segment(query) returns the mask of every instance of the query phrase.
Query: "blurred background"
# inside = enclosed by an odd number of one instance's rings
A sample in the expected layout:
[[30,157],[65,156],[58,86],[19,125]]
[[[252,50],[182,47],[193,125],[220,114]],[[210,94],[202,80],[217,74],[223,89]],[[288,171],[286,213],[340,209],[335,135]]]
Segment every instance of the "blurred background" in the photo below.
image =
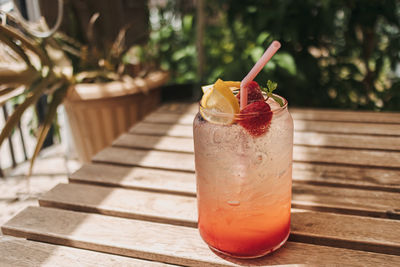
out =
[[[63,23],[59,30],[82,42],[88,42],[87,31],[90,17],[97,11],[101,15],[96,23],[97,41],[101,46],[114,39],[122,27],[129,25],[125,41],[127,46],[132,47],[123,59],[125,63],[141,64],[142,69],[157,66],[170,72],[169,85],[179,85],[180,94],[175,96],[199,97],[197,84],[212,83],[218,78],[229,80],[241,80],[273,39],[278,39],[282,44],[282,48],[256,79],[261,83],[269,79],[279,82],[279,92],[288,98],[292,105],[303,106],[379,110],[400,110],[400,2],[396,0],[299,0],[283,0],[279,1],[259,0],[240,1],[226,0],[122,0],[112,1],[104,0],[94,1],[66,0]],[[31,19],[40,15],[40,10],[49,25],[53,25],[57,16],[57,1],[47,0],[16,0],[22,12]],[[9,0],[1,0],[2,5],[7,7]]]
[[[115,38],[121,28],[130,25],[126,35],[126,45],[132,47],[123,58],[124,62],[142,70],[156,66],[170,73],[170,79],[164,93],[164,99],[184,97],[198,99],[200,92],[198,85],[213,83],[218,78],[229,80],[239,80],[243,78],[274,38],[282,43],[282,48],[256,79],[260,84],[270,79],[278,82],[280,94],[287,97],[292,106],[380,110],[400,110],[400,1],[394,0],[299,0],[283,0],[279,1],[259,0],[240,1],[226,0],[150,0],[89,1],[66,0],[65,16],[60,30],[82,42],[86,42],[85,37],[90,17],[96,12],[101,12],[95,29],[101,33],[97,43],[104,44]],[[53,25],[57,14],[57,1],[39,0],[40,7],[49,25]],[[29,12],[32,0],[19,0]],[[76,23],[83,24],[76,30]]]
[[[282,47],[256,79],[260,84],[269,79],[279,82],[278,92],[287,98],[291,104],[296,106],[380,110],[400,110],[400,1],[394,0],[318,0],[244,1],[222,0],[204,1],[203,10],[199,11],[199,1],[177,1],[150,1],[150,26],[151,30],[146,57],[152,57],[163,68],[171,72],[170,84],[209,83],[213,83],[218,77],[228,80],[239,80],[244,77],[272,40],[276,39],[282,43]],[[199,60],[196,51],[196,33],[199,29],[199,16],[203,16],[204,27],[200,27],[204,32],[202,43],[204,47],[201,71],[198,70]]]

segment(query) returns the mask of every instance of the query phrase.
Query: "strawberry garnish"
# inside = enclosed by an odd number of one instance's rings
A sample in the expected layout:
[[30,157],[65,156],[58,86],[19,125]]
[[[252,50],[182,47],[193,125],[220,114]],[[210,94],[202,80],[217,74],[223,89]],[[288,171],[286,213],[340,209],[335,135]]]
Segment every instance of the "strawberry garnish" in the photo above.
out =
[[256,101],[249,104],[243,109],[241,110],[237,120],[238,124],[239,124],[248,131],[251,135],[256,136],[260,136],[267,132],[272,119],[273,112],[271,110],[270,105],[262,100],[263,101]]
[[[246,85],[248,92],[248,103],[251,103],[257,101],[264,100],[264,98],[262,94],[261,89],[257,82],[253,81],[252,81]],[[239,92],[236,96],[239,102],[240,102],[240,90]]]

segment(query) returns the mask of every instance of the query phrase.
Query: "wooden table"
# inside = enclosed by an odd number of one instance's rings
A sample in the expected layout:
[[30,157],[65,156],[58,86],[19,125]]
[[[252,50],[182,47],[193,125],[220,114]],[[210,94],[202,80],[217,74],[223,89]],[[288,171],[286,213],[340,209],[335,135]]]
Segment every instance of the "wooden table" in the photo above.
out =
[[214,254],[201,239],[196,228],[197,215],[196,207],[192,131],[192,121],[197,109],[195,104],[174,104],[163,106],[116,140],[112,145],[95,156],[92,163],[86,165],[70,176],[68,184],[59,184],[39,199],[40,207],[28,207],[5,224],[2,228],[3,234],[25,238],[30,240],[2,237],[0,244],[0,266],[33,266],[37,265],[60,266],[157,266],[161,264],[205,266],[210,265],[274,265],[279,264],[400,266],[400,113],[345,112],[302,109],[291,109],[295,121],[292,217],[291,235],[285,246],[271,255],[255,260],[236,260]]

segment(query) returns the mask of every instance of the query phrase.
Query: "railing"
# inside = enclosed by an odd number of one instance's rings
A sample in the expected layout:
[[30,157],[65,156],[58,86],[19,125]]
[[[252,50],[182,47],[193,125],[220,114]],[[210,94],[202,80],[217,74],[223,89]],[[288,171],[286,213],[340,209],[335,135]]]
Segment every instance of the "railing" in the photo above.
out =
[[[13,168],[17,166],[16,152],[16,148],[14,144],[13,135],[18,134],[19,136],[19,141],[22,148],[23,158],[25,160],[29,159],[28,158],[26,150],[25,140],[24,135],[21,128],[21,123],[19,122],[16,128],[12,135],[7,138],[8,148],[9,150],[7,154],[5,153],[1,154],[1,157],[9,157],[11,160],[11,166],[6,166]],[[10,108],[10,100],[17,95],[14,92],[12,95],[8,94],[4,95],[0,98],[0,104],[4,120],[4,124],[0,128],[2,130],[8,118],[11,111],[15,109],[17,105],[12,105]],[[4,173],[1,164],[4,163],[4,159],[2,163],[0,160],[0,177],[4,177]],[[4,142],[3,146],[6,145],[5,142]]]
[[[12,137],[10,135],[8,138],[8,142],[10,153],[11,158],[12,162],[12,167],[15,167],[17,164],[16,160],[15,155]],[[28,159],[26,151],[25,143],[23,134],[21,128],[21,123],[19,122],[17,126],[23,151],[25,161],[26,160]],[[3,105],[2,107],[4,119],[6,122],[9,116],[8,113],[6,105]],[[1,174],[3,177],[3,174],[1,170],[1,165],[0,167]],[[17,106],[14,106],[14,110],[15,108]]]
[[[28,160],[29,158],[27,149],[35,144],[35,138],[29,135],[28,123],[24,122],[21,126],[21,120],[17,125],[13,132],[4,142],[0,148],[1,149],[0,160],[0,177],[5,177],[4,169],[15,168],[18,164]],[[11,99],[22,93],[25,88],[21,88],[21,90],[16,90],[11,93],[13,94],[6,94],[0,97],[0,106],[2,115],[0,115],[4,119],[4,123],[0,122],[0,131],[2,130],[7,120],[12,112],[19,105],[11,103]],[[44,111],[46,108],[47,103],[46,99],[40,99],[35,108],[38,115],[38,122],[42,123]],[[43,147],[47,147],[53,144],[52,139],[53,131],[50,131],[50,136],[47,137]],[[5,145],[9,149],[7,151],[3,148]],[[32,109],[28,109],[26,112],[32,112]],[[9,159],[4,160],[4,156]]]

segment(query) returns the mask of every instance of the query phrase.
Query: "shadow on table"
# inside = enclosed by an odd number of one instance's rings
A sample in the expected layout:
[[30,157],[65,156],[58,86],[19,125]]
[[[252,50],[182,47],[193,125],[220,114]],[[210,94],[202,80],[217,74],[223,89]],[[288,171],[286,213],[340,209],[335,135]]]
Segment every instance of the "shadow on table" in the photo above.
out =
[[[167,121],[162,123],[165,133],[177,123],[178,123],[181,118],[187,116],[187,113],[190,109],[193,110],[193,106],[186,104],[182,105],[178,104],[169,104],[154,111],[166,115],[171,114],[172,120]],[[125,168],[121,168],[114,172],[109,173],[106,175],[112,175],[112,184],[115,185],[120,184],[128,176],[132,176],[131,167],[139,167],[145,171],[146,169],[151,170],[151,167],[141,166],[140,162],[152,151],[148,149],[136,148],[135,149],[140,150],[140,157],[135,159],[136,163],[120,164],[116,164]],[[45,241],[55,244],[59,244],[71,246],[74,246],[73,241],[68,242],[67,237],[61,239],[54,237],[42,238],[39,235],[26,233],[22,233],[18,231],[14,233],[12,231],[4,231],[8,234],[15,235],[15,236],[28,238],[32,240]],[[76,229],[79,229],[81,223],[82,223],[86,220],[84,219],[78,222],[76,221],[70,223],[66,222],[66,226],[63,230],[68,229],[71,235]],[[44,253],[41,251],[40,256],[35,259],[38,263],[41,263],[45,264],[48,257],[52,257],[53,251],[49,250]],[[163,138],[162,134],[158,135],[153,135],[151,131],[147,134],[152,136],[151,142],[146,144],[150,146],[154,146]],[[100,203],[109,196],[104,194],[96,198],[97,204],[102,204]],[[100,162],[105,165],[109,164],[113,165],[116,162]],[[71,209],[61,205],[57,208]],[[99,161],[85,166],[95,165],[101,161]],[[98,183],[94,182],[87,182],[90,184],[101,184],[101,182]],[[135,177],[133,172],[133,179],[138,178],[139,181],[141,178]],[[195,114],[192,112],[188,114],[192,114],[194,119]],[[158,123],[153,121],[149,123],[157,124]],[[141,135],[146,135],[146,132],[142,132]],[[150,116],[154,116],[154,112],[149,115]],[[76,182],[73,178],[70,182]],[[91,212],[97,213],[93,209]],[[22,264],[25,259],[21,259]],[[68,236],[68,233],[63,233],[67,236]],[[79,259],[77,259],[77,264],[79,263]],[[97,172],[98,175],[103,174]],[[110,186],[110,184],[102,184],[106,185]],[[102,154],[102,151],[98,152]],[[96,173],[92,174],[96,176]],[[136,188],[140,190],[140,187]],[[54,248],[56,251],[57,247]],[[145,117],[144,121],[146,121]]]

